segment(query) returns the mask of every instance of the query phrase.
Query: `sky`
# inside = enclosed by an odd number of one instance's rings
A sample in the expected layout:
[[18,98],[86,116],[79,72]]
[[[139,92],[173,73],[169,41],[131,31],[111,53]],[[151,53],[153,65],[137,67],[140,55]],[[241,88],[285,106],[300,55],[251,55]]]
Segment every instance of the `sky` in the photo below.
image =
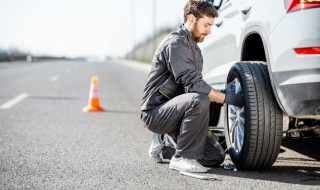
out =
[[188,0],[0,0],[0,48],[5,49],[16,48],[22,51],[37,55],[46,55],[71,57],[86,56],[103,56],[122,57],[134,47],[134,44],[140,43],[162,28],[170,27],[174,28],[183,23],[183,7]]

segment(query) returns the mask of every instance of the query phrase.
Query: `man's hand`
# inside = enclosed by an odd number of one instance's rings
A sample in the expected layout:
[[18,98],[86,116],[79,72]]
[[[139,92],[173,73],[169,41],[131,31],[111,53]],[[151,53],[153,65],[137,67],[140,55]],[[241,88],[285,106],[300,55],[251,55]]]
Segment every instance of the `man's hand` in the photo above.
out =
[[225,99],[225,94],[219,91],[212,88],[208,96],[210,102],[214,102],[223,104]]
[[232,91],[234,91],[234,83],[229,83],[227,86],[227,87],[224,92],[225,92],[225,98],[224,103],[236,106],[241,108],[242,107],[244,106],[244,101],[242,92],[239,92],[235,94],[232,94]]

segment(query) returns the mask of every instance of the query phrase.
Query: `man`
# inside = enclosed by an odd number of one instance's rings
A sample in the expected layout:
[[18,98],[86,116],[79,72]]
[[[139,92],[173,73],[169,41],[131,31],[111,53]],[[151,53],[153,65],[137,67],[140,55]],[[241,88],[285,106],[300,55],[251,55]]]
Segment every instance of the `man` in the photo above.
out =
[[243,100],[241,94],[232,95],[231,93],[225,94],[212,88],[202,78],[202,73],[203,61],[200,49],[197,44],[204,41],[205,37],[211,33],[211,28],[214,23],[214,18],[218,16],[217,12],[211,4],[204,0],[189,0],[184,7],[184,24],[176,30],[171,33],[162,41],[154,55],[147,83],[144,92],[141,109],[141,119],[145,127],[155,134],[169,134],[176,142],[176,148],[174,156],[171,158],[169,168],[182,171],[195,172],[207,172],[208,168],[219,165],[224,161],[225,154],[223,149],[213,136],[208,130],[209,116],[209,106],[210,102],[225,103],[230,103],[237,106],[243,106]]

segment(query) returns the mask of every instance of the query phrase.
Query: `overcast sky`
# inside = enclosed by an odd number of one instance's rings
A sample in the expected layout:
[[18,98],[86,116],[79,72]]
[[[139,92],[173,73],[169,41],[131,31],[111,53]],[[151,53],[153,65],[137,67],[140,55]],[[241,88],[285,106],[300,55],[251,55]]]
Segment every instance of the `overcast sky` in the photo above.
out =
[[133,48],[133,42],[138,43],[142,41],[147,37],[152,35],[154,26],[153,21],[153,2],[156,6],[156,25],[157,31],[167,26],[171,27],[175,27],[183,22],[183,7],[187,0],[0,0],[0,48],[15,48],[35,54],[42,55],[66,56],[70,57],[79,56],[122,56],[131,49]]

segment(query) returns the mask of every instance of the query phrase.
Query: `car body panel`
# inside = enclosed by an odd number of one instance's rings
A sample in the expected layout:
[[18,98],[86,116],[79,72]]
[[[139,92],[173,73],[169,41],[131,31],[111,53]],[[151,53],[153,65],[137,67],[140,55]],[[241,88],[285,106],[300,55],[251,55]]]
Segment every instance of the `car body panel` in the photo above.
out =
[[[258,0],[224,0],[219,10],[219,17],[215,20],[215,24],[221,24],[220,27],[214,26],[212,34],[207,37],[201,47],[203,51],[204,63],[204,79],[215,88],[223,90],[227,75],[233,64],[242,60],[242,56],[244,45],[248,36],[254,34],[258,34],[261,38],[264,49],[270,77],[275,97],[283,111],[290,116],[305,118],[318,118],[320,115],[320,55],[297,55],[293,48],[308,47],[320,47],[320,8],[316,8],[288,13],[283,0],[272,0],[268,1]],[[249,11],[245,14],[241,11],[249,9]]]

